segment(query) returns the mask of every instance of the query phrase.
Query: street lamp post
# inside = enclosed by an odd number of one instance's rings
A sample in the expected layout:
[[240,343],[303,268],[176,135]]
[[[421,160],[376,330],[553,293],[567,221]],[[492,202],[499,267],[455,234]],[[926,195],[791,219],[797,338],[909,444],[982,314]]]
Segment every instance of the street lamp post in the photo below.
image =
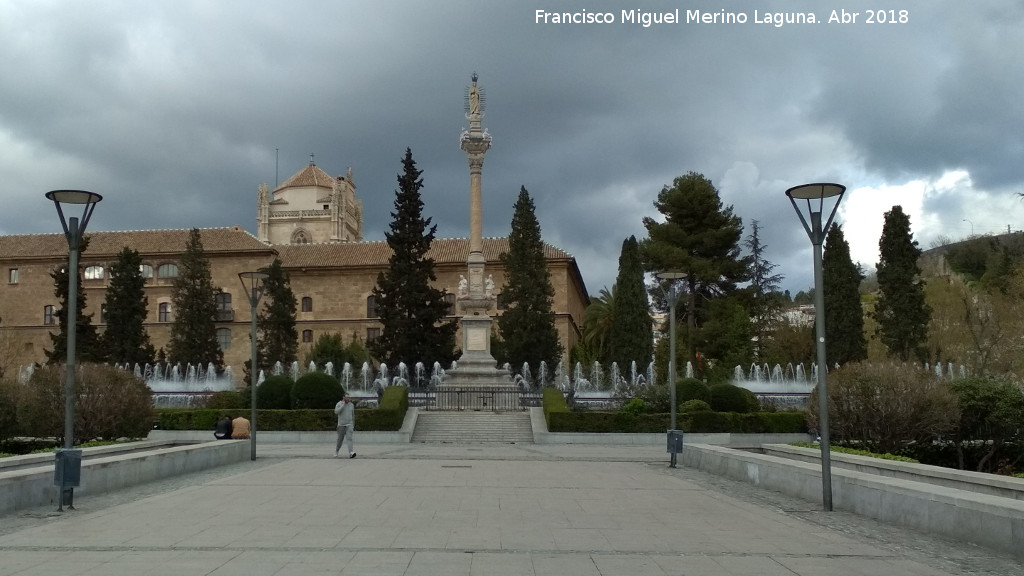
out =
[[676,316],[675,312],[676,304],[679,294],[676,280],[686,277],[686,273],[673,271],[656,273],[656,277],[669,282],[669,304],[670,312],[669,317],[670,329],[670,357],[668,365],[668,382],[670,398],[670,429],[668,433],[668,450],[670,454],[670,467],[676,467],[679,434],[677,430],[676,421],[677,408],[675,379],[676,371]]
[[[819,424],[822,476],[823,507],[825,511],[833,511],[832,500],[827,388],[826,379],[827,369],[825,335],[825,317],[822,260],[822,245],[846,190],[846,186],[830,183],[814,183],[789,188],[786,192],[813,246],[815,293],[815,313],[817,360],[817,379],[819,399]],[[836,198],[826,222],[822,226],[822,216],[825,200]],[[802,211],[798,199],[804,202],[807,215]]]
[[258,354],[257,347],[257,311],[260,300],[263,294],[264,282],[269,276],[263,272],[242,272],[238,274],[251,308],[251,346],[250,375],[251,408],[250,421],[251,425],[250,436],[251,460],[256,460],[256,440],[257,424],[256,420],[257,400],[257,387],[258,367],[257,358]]
[[[69,507],[73,509],[73,489],[79,482],[81,459],[81,451],[74,450],[74,381],[77,326],[77,317],[78,263],[80,247],[85,230],[97,203],[102,200],[102,196],[92,192],[77,190],[54,190],[45,194],[46,198],[54,202],[69,246],[67,311],[65,315],[66,341],[65,408],[64,437],[63,449],[57,451],[55,462],[55,482],[60,488],[59,509],[62,510],[66,494]],[[68,205],[84,205],[81,221],[78,217],[65,218],[61,203]]]
[[971,234],[972,239],[974,236],[974,229],[973,222],[969,219],[963,219],[961,220],[970,224]]

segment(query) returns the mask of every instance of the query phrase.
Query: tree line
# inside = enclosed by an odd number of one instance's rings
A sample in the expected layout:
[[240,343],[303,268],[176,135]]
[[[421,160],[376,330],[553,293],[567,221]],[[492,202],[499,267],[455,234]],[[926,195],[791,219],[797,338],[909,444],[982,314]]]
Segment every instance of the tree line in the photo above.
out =
[[[731,205],[723,205],[718,189],[703,174],[688,172],[662,188],[653,204],[663,218],[643,218],[647,237],[623,239],[615,284],[590,297],[579,342],[569,351],[570,362],[645,366],[654,359],[662,374],[668,361],[667,338],[654,345],[651,310],[668,311],[669,282],[653,280],[653,272],[680,271],[677,323],[681,346],[676,365],[681,371],[688,361],[702,378],[727,379],[736,365],[812,362],[814,358],[813,326],[786,320],[785,309],[795,303],[812,303],[813,288],[792,297],[779,289],[783,277],[766,257],[762,222],[751,220],[748,231]],[[949,252],[950,266],[963,271],[969,286],[949,288],[924,280],[919,264],[921,250],[911,234],[909,218],[898,204],[885,214],[875,275],[878,289],[866,296],[860,289],[866,273],[852,258],[840,223],[828,230],[823,255],[827,358],[830,365],[866,360],[873,345],[893,359],[939,362],[970,356],[978,368],[1017,369],[998,337],[1013,328],[1005,311],[1024,290],[1024,282],[1016,281],[1013,251],[969,244]],[[347,346],[339,335],[322,335],[309,356],[316,362],[370,360],[387,364],[449,362],[460,355],[455,339],[458,322],[450,317],[446,292],[436,287],[435,262],[427,256],[437,228],[424,213],[422,173],[407,148],[398,177],[391,223],[385,236],[392,253],[372,292],[382,327],[380,337],[365,343],[354,338]],[[222,366],[223,358],[216,336],[216,295],[198,229],[192,231],[173,286],[171,338],[166,350],[155,351],[143,327],[147,306],[138,253],[125,247],[114,264],[104,306],[106,330],[101,336],[83,311],[86,297],[79,282],[78,349],[81,360],[130,364],[163,361]],[[502,297],[505,310],[493,325],[492,352],[499,364],[530,365],[535,374],[541,361],[554,366],[564,355],[554,322],[552,287],[533,199],[523,186],[513,208],[507,253],[500,255],[506,276]],[[258,351],[262,370],[272,360],[297,361],[296,300],[280,260],[267,267],[264,302],[258,317]],[[61,363],[65,357],[67,266],[52,273],[61,307],[56,313],[59,328],[47,353],[48,363]],[[953,337],[950,324],[968,326],[974,345]],[[939,323],[929,302],[946,302],[939,311]]]
[[[729,381],[735,365],[811,363],[816,355],[812,324],[788,320],[784,311],[796,304],[813,304],[813,288],[792,297],[779,289],[783,277],[766,257],[762,223],[753,219],[745,236],[743,223],[731,205],[723,205],[718,189],[703,174],[689,172],[663,187],[653,205],[663,218],[643,218],[648,237],[638,241],[633,237],[624,240],[615,284],[593,296],[584,316],[582,341],[572,350],[573,361],[646,365],[652,358],[650,344],[651,326],[643,311],[669,312],[670,281],[679,293],[676,309],[677,335],[682,343],[675,364],[681,372],[689,362],[698,377]],[[886,355],[896,360],[935,361],[936,353],[927,346],[933,312],[925,297],[925,284],[919,264],[921,252],[910,231],[910,220],[899,205],[887,212],[879,245],[880,257],[876,267],[877,291],[865,300],[859,287],[866,276],[860,264],[852,261],[842,226],[836,223],[827,232],[822,262],[826,328],[826,357],[830,366],[868,359],[868,332],[884,346]],[[653,355],[662,375],[668,363],[668,338],[664,338]],[[657,280],[655,273],[664,271],[682,272],[682,280]],[[865,318],[871,323],[866,331]]]
[[[367,344],[354,338],[346,346],[340,334],[322,334],[306,357],[321,366],[329,361],[338,364],[370,360],[391,365],[441,362],[447,365],[460,355],[454,338],[459,324],[449,317],[445,292],[436,287],[435,261],[426,256],[437,229],[423,213],[422,176],[408,148],[402,161],[389,231],[384,234],[392,253],[386,269],[379,274],[372,292],[382,326],[381,335]],[[85,315],[86,295],[79,281],[76,326],[76,357],[83,362],[138,364],[161,362],[223,366],[223,353],[217,339],[218,289],[213,285],[210,260],[205,256],[200,230],[193,229],[178,265],[178,275],[172,284],[172,322],[167,349],[155,350],[144,327],[148,305],[139,252],[125,246],[110,269],[111,279],[102,308],[106,330],[100,335],[90,313]],[[499,363],[556,364],[564,352],[554,323],[553,301],[554,291],[544,255],[544,246],[532,199],[524,186],[515,204],[507,252],[500,255],[507,276],[502,295],[505,311],[497,320],[492,338],[492,350]],[[266,371],[275,360],[287,363],[297,360],[296,301],[287,272],[278,258],[265,271],[263,303],[257,318],[258,367]],[[51,347],[45,351],[48,365],[65,362],[68,329],[67,306],[68,264],[51,273],[60,307],[55,313],[59,330],[51,335]],[[249,382],[251,369],[246,361],[245,379]],[[81,249],[88,250],[88,238]]]

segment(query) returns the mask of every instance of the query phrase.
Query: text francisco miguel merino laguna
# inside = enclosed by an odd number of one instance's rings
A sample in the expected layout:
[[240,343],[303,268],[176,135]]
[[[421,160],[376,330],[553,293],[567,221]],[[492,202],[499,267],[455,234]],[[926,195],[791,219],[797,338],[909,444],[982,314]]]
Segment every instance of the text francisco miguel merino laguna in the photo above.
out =
[[[685,10],[681,19],[680,9],[664,12],[646,12],[638,10],[622,10],[617,20],[615,12],[592,12],[585,9],[574,12],[550,12],[543,10],[535,10],[535,24],[639,24],[645,28],[657,24],[677,24],[682,22],[697,24],[743,24],[750,23],[774,25],[780,27],[786,24],[815,24],[821,22],[813,12],[762,12],[754,9],[752,17],[745,12]],[[836,13],[829,18],[836,18]]]

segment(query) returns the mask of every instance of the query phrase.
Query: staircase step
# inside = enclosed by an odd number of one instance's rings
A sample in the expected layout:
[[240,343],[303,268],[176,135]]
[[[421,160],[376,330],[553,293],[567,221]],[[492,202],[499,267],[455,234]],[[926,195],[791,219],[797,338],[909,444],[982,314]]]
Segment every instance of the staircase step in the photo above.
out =
[[412,436],[412,442],[431,443],[533,443],[533,436],[529,413],[525,412],[503,413],[481,412],[439,412],[421,411],[418,416],[416,426]]

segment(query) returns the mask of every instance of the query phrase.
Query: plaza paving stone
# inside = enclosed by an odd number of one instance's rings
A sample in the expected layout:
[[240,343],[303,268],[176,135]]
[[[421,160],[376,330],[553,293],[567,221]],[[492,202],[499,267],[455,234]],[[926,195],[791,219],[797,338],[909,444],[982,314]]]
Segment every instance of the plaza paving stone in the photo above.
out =
[[357,445],[357,459],[333,459],[333,446],[310,444],[259,445],[260,459],[104,495],[76,498],[77,510],[62,512],[39,509],[0,518],[0,576],[55,575],[320,575],[729,576],[1009,575],[1024,574],[1024,565],[996,552],[870,521],[843,512],[822,513],[818,503],[801,501],[684,468],[670,469],[660,447],[541,445]]

